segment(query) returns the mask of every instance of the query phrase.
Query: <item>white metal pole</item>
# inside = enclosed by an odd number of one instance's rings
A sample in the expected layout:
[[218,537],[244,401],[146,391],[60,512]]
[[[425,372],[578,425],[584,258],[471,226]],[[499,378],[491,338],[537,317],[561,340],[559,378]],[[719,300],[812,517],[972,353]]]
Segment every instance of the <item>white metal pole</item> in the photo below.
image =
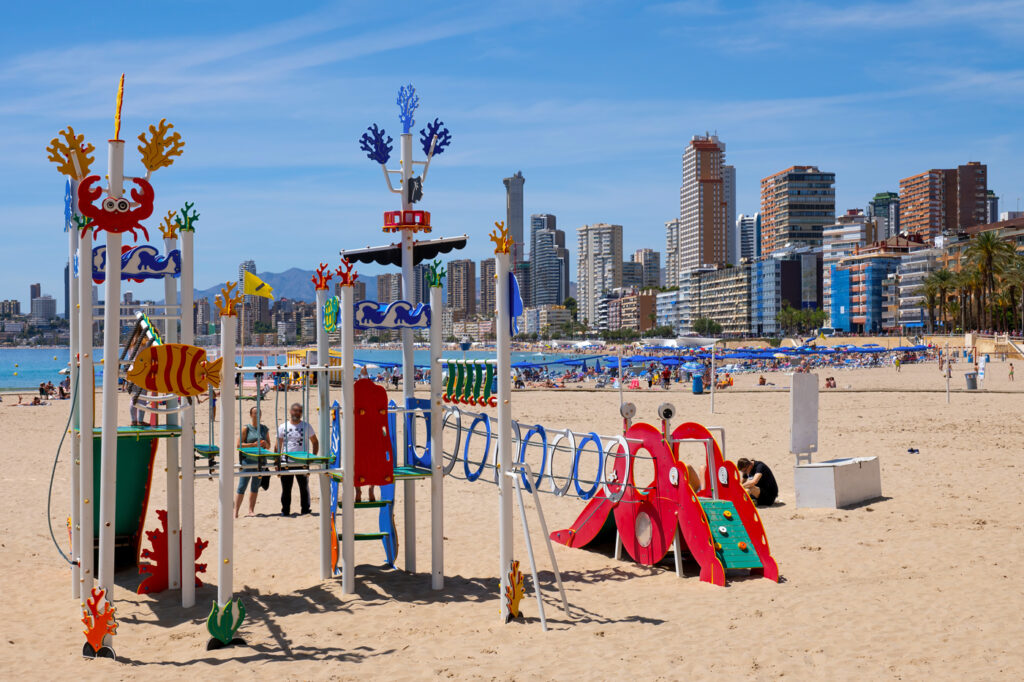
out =
[[220,462],[219,471],[218,538],[219,550],[218,573],[218,605],[223,608],[233,597],[233,502],[235,447],[234,439],[235,429],[235,395],[232,389],[235,376],[235,336],[238,317],[234,315],[221,315],[221,355],[222,359],[221,426],[219,437]]
[[714,414],[714,403],[716,379],[715,370],[715,343],[712,343],[711,366],[711,375],[710,382],[711,386],[710,405],[710,412]]
[[444,584],[443,488],[443,430],[442,426],[443,410],[441,396],[443,388],[441,366],[439,362],[442,344],[442,324],[443,308],[441,283],[430,288],[431,325],[429,330],[430,346],[430,407],[431,422],[430,443],[432,476],[431,477],[431,588],[437,590],[442,589]]
[[92,230],[86,229],[79,242],[79,262],[80,276],[78,281],[79,295],[79,358],[80,368],[78,392],[80,437],[78,454],[80,471],[81,507],[79,515],[80,529],[80,551],[79,556],[82,595],[91,595],[95,577],[94,542],[95,535],[94,448],[94,420],[95,370],[93,356],[93,328],[94,312],[92,294],[93,281],[92,276]]
[[[178,589],[181,583],[181,556],[183,548],[186,556],[188,551],[179,535],[180,522],[179,511],[179,438],[166,438],[166,459],[167,529],[168,582],[170,589]],[[178,305],[177,279],[172,276],[164,276],[165,306],[174,306]],[[177,319],[166,319],[165,324],[165,340],[169,343],[175,343],[179,340]],[[177,239],[173,237],[164,237],[165,255],[169,254],[177,245]],[[179,416],[173,412],[166,415],[166,425],[171,427],[179,425]],[[177,398],[167,402],[167,408],[177,408],[179,404]],[[170,317],[174,315],[175,308],[165,307],[165,314]],[[180,315],[184,318],[184,308]]]
[[950,385],[951,373],[949,349],[949,344],[947,343],[945,347],[945,360],[946,390],[947,405],[950,403]]
[[504,596],[509,584],[509,572],[513,550],[513,494],[511,481],[505,473],[510,471],[513,459],[511,451],[512,436],[511,431],[511,333],[510,328],[511,314],[509,273],[510,269],[510,253],[496,253],[497,281],[496,286],[497,312],[497,368],[498,394],[497,417],[498,421],[499,513],[499,565],[500,585],[499,589],[500,609],[502,621],[508,617],[508,606]]
[[[77,252],[79,239],[77,226],[73,224],[68,227],[69,247],[68,274],[68,289],[66,293],[68,297],[69,331],[69,374],[70,386],[77,390],[80,374],[78,366],[79,338],[78,318],[79,306],[78,275],[76,265]],[[79,401],[73,398],[70,402],[74,405],[72,416],[71,453],[71,558],[76,562],[81,552],[80,514],[81,498],[80,475],[80,434],[77,430],[79,426]],[[72,566],[71,579],[72,598],[80,598],[80,566],[75,562]],[[69,181],[73,206],[77,191],[78,181]]]
[[341,408],[342,430],[342,440],[341,447],[343,466],[342,499],[342,588],[344,594],[355,593],[354,574],[354,419],[354,363],[354,306],[352,286],[341,286],[340,316],[342,323],[342,403]]
[[[316,476],[319,483],[319,493],[320,569],[321,579],[329,579],[332,573],[331,550],[334,541],[331,537],[330,483],[326,475],[320,474]],[[328,449],[330,442],[329,396],[329,370],[317,374],[318,398],[318,441],[322,449]],[[317,288],[316,293],[317,353],[319,365],[330,367],[329,346],[328,335],[324,328],[324,309],[328,296],[328,290]]]
[[[405,570],[415,573],[416,567],[415,498],[415,481],[407,480],[403,486],[403,491],[405,550]],[[403,408],[407,407],[408,401],[414,397],[415,387],[415,377],[413,331],[407,328],[401,331],[403,351]],[[411,303],[414,295],[414,269],[413,236],[411,230],[402,230],[402,296]],[[413,159],[412,134],[404,133],[400,136],[401,152],[401,200],[403,212],[412,208],[408,195],[409,181],[413,174]],[[405,454],[402,462],[407,465],[411,464],[411,458],[407,449],[410,438],[405,432],[405,426],[408,422],[403,421],[403,450]]]
[[[99,585],[106,590],[106,600],[112,601],[114,582],[114,525],[116,504],[117,420],[119,317],[120,306],[121,254],[122,234],[108,231],[106,242],[105,296],[104,313],[104,378],[102,387],[100,518]],[[110,196],[115,199],[121,198],[123,191],[123,166],[124,140],[109,140],[109,162],[108,179]]]
[[[195,531],[194,496],[195,401],[182,412],[180,508],[180,520],[183,555],[181,563],[181,594],[182,606],[186,608],[195,606],[195,561],[194,553]],[[187,229],[180,232],[181,254],[181,339],[184,344],[192,345],[195,341],[193,312],[194,294],[194,232]]]

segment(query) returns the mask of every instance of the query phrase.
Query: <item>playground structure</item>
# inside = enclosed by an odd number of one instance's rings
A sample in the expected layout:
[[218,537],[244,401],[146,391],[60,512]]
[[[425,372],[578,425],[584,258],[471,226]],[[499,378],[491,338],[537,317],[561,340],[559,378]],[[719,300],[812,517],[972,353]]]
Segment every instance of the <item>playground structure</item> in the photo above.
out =
[[[518,615],[525,582],[513,555],[514,507],[518,504],[542,627],[546,623],[522,491],[532,494],[565,612],[570,614],[550,539],[575,548],[586,545],[612,517],[628,554],[643,564],[658,563],[673,543],[678,569],[683,541],[701,567],[701,579],[721,586],[727,569],[742,568],[778,580],[758,513],[740,484],[738,473],[710,432],[697,424],[684,424],[669,433],[670,410],[662,415],[662,428],[631,422],[636,410],[623,403],[624,433],[610,436],[521,425],[512,419],[511,339],[522,303],[511,267],[511,241],[502,222],[490,234],[496,258],[497,346],[493,360],[442,358],[441,322],[443,271],[437,259],[430,264],[428,303],[355,301],[356,262],[401,266],[404,292],[413,291],[413,266],[465,246],[467,237],[413,239],[432,232],[430,213],[415,209],[432,159],[449,145],[452,136],[437,118],[419,133],[425,161],[414,161],[411,130],[418,99],[411,85],[400,89],[400,169],[388,170],[392,139],[374,124],[361,139],[361,149],[382,168],[389,191],[401,195],[401,210],[385,212],[383,231],[401,236],[400,243],[341,252],[341,265],[333,272],[322,262],[315,277],[317,350],[289,356],[283,365],[235,363],[240,291],[229,281],[216,299],[221,322],[219,360],[208,360],[193,344],[192,309],[194,213],[191,204],[164,219],[165,257],[146,244],[117,258],[123,232],[148,234],[141,222],[152,210],[153,193],[147,177],[181,153],[181,138],[162,121],[140,148],[148,172],[128,201],[123,195],[123,140],[110,140],[107,199],[101,212],[87,206],[101,195],[81,158],[90,151],[69,127],[63,147],[54,141],[54,154],[69,178],[69,224],[76,224],[69,237],[69,259],[74,264],[83,253],[102,263],[107,302],[119,301],[121,279],[138,276],[145,268],[121,269],[145,255],[165,283],[166,309],[162,336],[149,318],[139,317],[119,362],[111,361],[103,384],[100,439],[93,434],[92,311],[72,298],[72,382],[78,389],[72,417],[76,427],[72,476],[72,591],[75,598],[91,595],[85,609],[89,655],[113,655],[115,546],[122,535],[129,537],[138,560],[153,461],[160,438],[166,443],[167,509],[157,513],[162,527],[147,533],[153,546],[142,557],[151,560],[140,593],[180,588],[182,607],[194,607],[199,555],[207,544],[195,537],[194,486],[197,479],[218,480],[217,596],[207,620],[211,649],[238,643],[246,607],[234,594],[233,499],[239,478],[313,475],[319,487],[319,577],[325,581],[340,572],[343,593],[356,593],[355,546],[360,541],[382,541],[387,565],[397,566],[399,547],[404,548],[403,570],[416,573],[415,493],[417,481],[429,481],[431,517],[431,589],[444,589],[443,478],[493,481],[498,487],[498,554],[500,613],[505,622]],[[236,447],[245,377],[280,373],[316,392],[307,412],[325,452],[290,452],[280,468],[282,453],[259,447]],[[386,390],[367,379],[355,380],[354,329],[399,330],[402,341],[402,404],[388,403]],[[577,497],[589,503],[574,528],[549,534],[538,493]],[[211,419],[209,443],[195,443],[195,401],[208,386],[222,386],[217,437]],[[122,364],[138,408],[151,415],[149,426],[117,427],[116,403]],[[416,398],[413,330],[429,332],[429,399]],[[704,444],[708,467],[699,486],[678,456],[680,443]],[[104,309],[104,358],[116,359],[120,330],[119,305]],[[634,461],[645,450],[655,461],[656,480],[641,487],[634,482]],[[355,533],[354,515],[365,508],[378,511],[379,533]],[[355,502],[356,486],[381,486],[380,500]],[[93,535],[100,527],[98,589],[93,589]],[[75,271],[77,300],[89,300],[89,278]],[[333,360],[328,333],[341,327],[340,365]],[[89,232],[107,230],[105,253],[95,254]],[[483,460],[470,462],[470,440],[486,438]],[[402,489],[403,537],[399,543],[395,513],[398,489]],[[329,382],[340,373],[341,403],[330,404]],[[582,476],[579,462],[589,455],[596,464],[596,476]],[[416,420],[424,420],[429,436],[423,445],[416,442]],[[555,473],[556,455],[572,460],[566,474]],[[102,474],[93,494],[93,444]],[[135,525],[113,524],[123,504]],[[328,297],[328,282],[337,275],[341,296]],[[122,475],[122,460],[146,472]],[[127,495],[135,487],[145,494],[141,503]],[[195,556],[183,560],[181,547],[194,547]],[[454,446],[445,450],[445,433],[454,434]],[[468,410],[496,408],[496,415]],[[527,461],[540,452],[537,469]],[[172,249],[180,232],[181,253]],[[461,453],[463,476],[455,470]],[[237,454],[260,463],[246,465]],[[256,410],[262,403],[257,381]]]

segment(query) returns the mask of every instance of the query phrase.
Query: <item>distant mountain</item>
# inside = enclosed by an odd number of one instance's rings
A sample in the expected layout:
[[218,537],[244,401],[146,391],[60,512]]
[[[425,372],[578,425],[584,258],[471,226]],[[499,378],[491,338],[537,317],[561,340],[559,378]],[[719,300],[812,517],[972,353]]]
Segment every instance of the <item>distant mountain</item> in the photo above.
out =
[[[273,288],[275,300],[286,298],[298,301],[315,302],[315,292],[311,279],[316,273],[312,270],[306,270],[298,268],[292,268],[280,273],[264,272],[258,272],[257,276]],[[203,290],[195,290],[195,296],[196,300],[203,298],[213,299],[224,285],[222,283]],[[376,277],[366,277],[367,296],[372,299],[376,299]]]

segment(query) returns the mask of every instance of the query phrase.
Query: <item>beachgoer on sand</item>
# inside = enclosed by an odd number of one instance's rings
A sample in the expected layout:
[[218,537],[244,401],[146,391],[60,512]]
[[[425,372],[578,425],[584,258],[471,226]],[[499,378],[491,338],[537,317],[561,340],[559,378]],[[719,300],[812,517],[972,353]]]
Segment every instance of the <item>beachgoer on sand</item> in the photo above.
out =
[[[312,455],[318,454],[319,443],[313,427],[307,422],[303,420],[303,409],[301,404],[296,402],[291,405],[289,415],[289,420],[279,425],[277,433],[277,442],[275,450],[282,453],[304,452],[305,442],[308,437]],[[311,513],[309,490],[309,475],[303,475],[287,476],[280,476],[282,488],[281,496],[282,516],[290,516],[292,486],[293,478],[297,484],[300,498],[300,513],[304,515]],[[286,456],[283,463],[287,464],[291,461]]]
[[[254,514],[261,477],[255,474],[260,464],[261,459],[240,454],[244,473],[253,474],[247,477],[240,477],[236,493],[234,511],[237,519],[242,502],[246,486],[250,488],[248,516]],[[238,447],[257,447],[269,450],[270,446],[268,427],[257,422],[258,412],[257,407],[253,406],[250,410],[251,423],[243,427],[240,433],[238,441]]]
[[737,462],[737,467],[743,475],[742,484],[758,507],[768,507],[776,501],[778,494],[778,486],[775,478],[769,467],[762,462],[741,457]]

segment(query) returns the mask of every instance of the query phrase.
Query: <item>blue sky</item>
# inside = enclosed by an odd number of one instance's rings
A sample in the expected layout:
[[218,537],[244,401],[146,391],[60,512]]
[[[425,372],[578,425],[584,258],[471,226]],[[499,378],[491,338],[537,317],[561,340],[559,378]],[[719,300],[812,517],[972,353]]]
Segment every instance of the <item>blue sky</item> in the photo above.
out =
[[[837,173],[837,209],[860,207],[877,191],[898,189],[899,178],[924,170],[978,160],[989,165],[989,183],[1010,210],[1024,194],[1024,1],[935,1],[826,3],[754,2],[283,3],[249,2],[7,3],[0,34],[0,219],[7,237],[0,270],[0,297],[28,298],[28,282],[42,281],[44,291],[63,299],[62,180],[43,150],[58,130],[71,123],[100,149],[95,170],[104,170],[117,78],[127,72],[122,137],[130,141],[149,124],[166,116],[187,140],[184,157],[154,175],[157,215],[193,200],[198,208],[196,282],[202,288],[235,276],[238,261],[252,257],[261,271],[277,271],[335,261],[338,248],[387,243],[380,229],[382,211],[396,207],[378,168],[359,151],[357,140],[367,125],[376,121],[396,137],[400,131],[394,99],[399,84],[414,82],[422,100],[415,129],[437,116],[453,130],[453,144],[431,167],[421,207],[432,211],[436,235],[471,234],[467,255],[478,260],[491,251],[485,235],[494,220],[504,218],[503,176],[523,170],[527,213],[553,212],[575,248],[575,228],[599,220],[624,224],[625,248],[664,247],[663,222],[677,215],[681,151],[692,134],[717,130],[737,171],[739,212],[757,211],[759,178],[793,164],[812,164]],[[129,144],[125,172],[139,173],[138,158]],[[136,295],[160,295],[136,285]]]

